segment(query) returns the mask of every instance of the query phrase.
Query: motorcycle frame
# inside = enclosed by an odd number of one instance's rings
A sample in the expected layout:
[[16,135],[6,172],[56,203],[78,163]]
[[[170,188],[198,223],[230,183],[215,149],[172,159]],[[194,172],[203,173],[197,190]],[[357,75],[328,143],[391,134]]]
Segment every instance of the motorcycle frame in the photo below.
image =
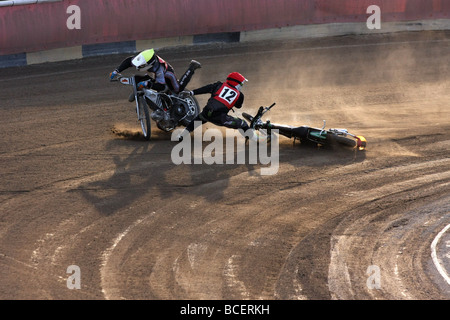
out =
[[345,137],[349,136],[355,139],[356,145],[359,149],[362,145],[365,149],[366,142],[366,138],[349,133],[347,129],[339,129],[333,128],[326,130],[326,120],[323,120],[323,124],[322,128],[319,128],[307,126],[300,126],[296,127],[292,126],[272,123],[270,121],[262,122],[261,117],[273,107],[276,106],[274,102],[270,107],[260,107],[256,115],[251,119],[250,127],[254,129],[263,129],[267,130],[267,134],[271,136],[271,130],[278,129],[278,133],[289,138],[294,138],[294,144],[296,139],[305,140],[321,145],[329,143],[328,139],[328,135],[333,135]]

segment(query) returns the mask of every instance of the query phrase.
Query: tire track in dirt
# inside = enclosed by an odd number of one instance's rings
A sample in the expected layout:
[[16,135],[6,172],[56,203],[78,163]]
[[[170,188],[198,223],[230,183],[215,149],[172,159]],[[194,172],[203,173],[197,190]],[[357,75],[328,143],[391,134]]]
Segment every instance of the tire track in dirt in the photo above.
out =
[[[450,184],[450,162],[448,158],[429,161],[406,164],[373,171],[357,179],[360,186],[369,185],[368,180],[388,182],[376,187],[350,192],[343,208],[339,209],[341,213],[303,239],[291,253],[279,280],[278,289],[280,297],[291,299],[297,297],[336,299],[448,299],[448,292],[440,291],[435,283],[440,280],[431,278],[429,264],[431,257],[430,244],[440,227],[448,221],[448,200],[445,196]],[[369,276],[368,267],[373,265],[379,266],[381,275],[381,290],[371,289],[367,284]],[[382,181],[383,176],[394,175],[397,182]],[[329,251],[329,257],[317,256],[317,252],[323,253]]]

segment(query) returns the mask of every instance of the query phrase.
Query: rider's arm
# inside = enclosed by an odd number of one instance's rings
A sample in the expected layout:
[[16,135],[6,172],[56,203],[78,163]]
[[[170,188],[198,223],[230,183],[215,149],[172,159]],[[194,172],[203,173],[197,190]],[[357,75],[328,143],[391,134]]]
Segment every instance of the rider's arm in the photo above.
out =
[[131,67],[132,65],[132,59],[135,57],[131,56],[123,60],[119,66],[116,70],[119,72],[121,72],[126,69]]
[[155,75],[155,83],[153,83],[152,87],[153,89],[158,91],[162,91],[165,89],[166,85],[165,77],[164,73],[164,69],[162,65],[160,64],[157,66],[155,66],[147,70],[147,72],[153,72]]
[[234,107],[239,108],[241,108],[243,104],[244,100],[244,95],[241,91],[237,101],[236,102],[234,106]]
[[220,82],[215,82],[217,83],[209,84],[199,88],[192,91],[194,95],[210,93],[212,93],[223,84]]

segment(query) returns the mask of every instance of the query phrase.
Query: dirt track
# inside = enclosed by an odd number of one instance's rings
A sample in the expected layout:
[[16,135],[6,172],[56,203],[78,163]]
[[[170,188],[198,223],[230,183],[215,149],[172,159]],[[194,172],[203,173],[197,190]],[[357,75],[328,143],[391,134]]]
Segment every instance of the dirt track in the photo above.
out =
[[[450,221],[449,107],[450,103],[450,32],[425,32],[395,35],[353,36],[306,41],[216,45],[160,52],[175,68],[180,76],[192,58],[202,62],[189,87],[193,88],[222,78],[231,71],[239,71],[249,79],[245,89],[245,111],[254,114],[259,106],[278,102],[269,119],[278,123],[319,126],[325,118],[329,127],[344,127],[367,138],[369,148],[363,153],[305,147],[280,137],[280,166],[277,175],[261,177],[258,165],[173,165],[170,156],[174,144],[169,135],[153,129],[153,141],[147,142],[139,138],[134,105],[127,102],[129,88],[107,81],[107,75],[125,56],[112,56],[0,70],[0,299],[431,299],[450,299],[450,286],[432,261],[432,242]],[[450,234],[443,233],[435,249],[441,265],[450,274],[450,263],[447,254]],[[81,271],[81,290],[69,290],[66,283],[69,265],[78,265]],[[379,266],[381,288],[368,288],[368,266]],[[203,107],[207,96],[198,98]]]

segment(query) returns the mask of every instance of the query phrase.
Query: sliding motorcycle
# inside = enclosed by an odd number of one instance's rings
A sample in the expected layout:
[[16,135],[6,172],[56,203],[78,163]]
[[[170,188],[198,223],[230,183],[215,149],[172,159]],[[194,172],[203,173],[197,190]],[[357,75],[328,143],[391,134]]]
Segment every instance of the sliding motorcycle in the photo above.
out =
[[298,139],[301,144],[312,144],[318,146],[328,146],[339,145],[352,148],[361,151],[366,149],[367,142],[365,138],[362,136],[349,133],[347,129],[339,129],[335,128],[325,129],[326,123],[324,119],[322,128],[318,128],[307,126],[292,126],[272,123],[269,121],[262,122],[261,117],[276,105],[274,103],[268,107],[261,106],[254,117],[247,113],[242,113],[243,117],[250,122],[250,128],[257,130],[264,130],[266,134],[270,137],[274,129],[278,130],[279,134],[289,138],[294,138],[294,143]]
[[119,74],[116,81],[124,85],[130,85],[133,90],[134,99],[130,99],[130,102],[135,101],[136,105],[136,111],[139,124],[140,123],[143,135],[146,140],[150,140],[151,136],[151,120],[155,121],[158,128],[163,131],[170,132],[179,126],[186,126],[200,113],[200,108],[197,100],[192,96],[179,96],[169,91],[165,92],[161,92],[151,89],[145,89],[139,90],[137,86],[136,76],[125,77]]

